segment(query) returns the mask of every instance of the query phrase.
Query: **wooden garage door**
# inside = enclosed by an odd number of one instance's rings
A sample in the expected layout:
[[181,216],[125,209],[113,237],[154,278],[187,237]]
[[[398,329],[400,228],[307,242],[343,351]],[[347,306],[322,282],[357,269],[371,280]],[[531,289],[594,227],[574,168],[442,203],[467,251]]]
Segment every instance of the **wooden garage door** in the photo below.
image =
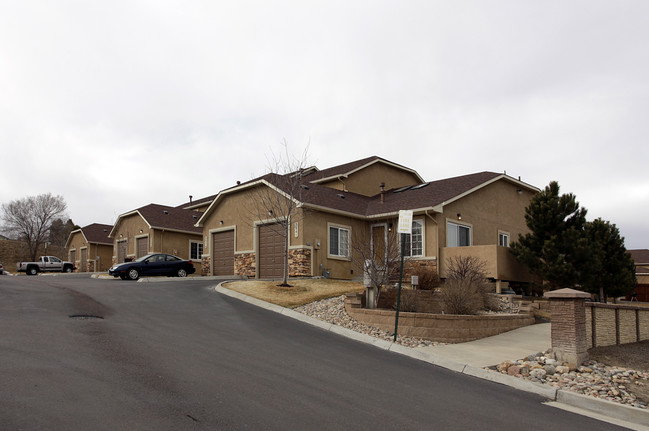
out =
[[117,262],[120,263],[125,262],[125,260],[127,252],[127,248],[128,242],[126,240],[118,242],[118,243],[117,249],[118,247]]
[[219,232],[212,234],[212,275],[234,275],[234,230]]
[[86,248],[82,248],[80,252],[80,272],[87,272],[87,267],[88,251]]
[[259,263],[259,278],[283,278],[284,254],[284,239],[279,233],[280,226],[276,224],[270,225],[264,225],[259,227],[259,255],[258,259]]
[[143,237],[141,238],[137,238],[136,247],[136,257],[138,258],[143,256],[147,254],[148,252],[148,237]]

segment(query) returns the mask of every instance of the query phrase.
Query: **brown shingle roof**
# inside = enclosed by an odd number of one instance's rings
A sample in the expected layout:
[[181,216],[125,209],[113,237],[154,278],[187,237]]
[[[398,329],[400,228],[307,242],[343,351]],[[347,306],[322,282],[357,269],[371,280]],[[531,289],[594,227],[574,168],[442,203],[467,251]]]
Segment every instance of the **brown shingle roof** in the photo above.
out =
[[191,202],[186,202],[182,204],[177,206],[176,208],[186,209],[193,208],[199,206],[208,206],[214,199],[217,195],[213,195],[196,200],[192,200]]
[[313,182],[318,182],[323,179],[349,175],[356,170],[370,164],[377,163],[382,163],[398,167],[411,172],[423,181],[417,172],[409,168],[390,161],[377,156],[373,156],[322,170],[313,170],[309,171],[309,174],[304,177],[306,181]]
[[628,251],[631,255],[636,265],[645,264],[649,264],[649,249],[636,249],[632,250],[628,250]]
[[202,229],[194,226],[202,214],[195,211],[155,204],[150,204],[135,210],[140,213],[145,220],[152,228],[165,229],[169,229],[188,232],[202,233]]
[[[383,203],[380,194],[370,197],[350,192],[344,192],[316,184],[305,184],[307,188],[300,190],[300,195],[295,197],[300,201],[306,204],[354,214],[366,217],[370,217],[385,214],[393,214],[403,209],[418,209],[431,208],[456,198],[478,187],[503,175],[492,172],[482,172],[474,174],[467,175],[386,191]],[[282,177],[269,175],[263,178],[278,188],[283,189]]]
[[84,227],[81,230],[86,239],[91,243],[107,244],[112,245],[112,240],[108,236],[111,231],[113,227],[112,225],[94,223]]

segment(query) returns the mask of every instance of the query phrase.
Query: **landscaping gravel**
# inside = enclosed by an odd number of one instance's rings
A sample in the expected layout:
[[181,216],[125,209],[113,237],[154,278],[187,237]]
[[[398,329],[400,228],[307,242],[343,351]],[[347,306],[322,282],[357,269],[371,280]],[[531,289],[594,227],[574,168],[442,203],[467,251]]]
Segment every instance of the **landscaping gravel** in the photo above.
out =
[[577,367],[573,364],[561,363],[551,358],[551,352],[547,351],[533,355],[525,359],[514,361],[506,361],[496,366],[496,371],[539,383],[546,384],[562,389],[643,409],[647,409],[647,403],[637,397],[633,392],[638,390],[637,386],[645,386],[649,384],[649,372],[645,371],[630,370],[625,368],[612,366],[590,360]]
[[[649,372],[634,370],[608,365],[594,361],[588,361],[578,367],[572,364],[560,363],[553,359],[550,351],[537,353],[521,360],[503,362],[496,367],[495,371],[562,389],[647,410],[647,400],[640,399],[632,392],[645,393],[644,388],[649,386]],[[318,301],[293,309],[306,315],[365,334],[389,341],[393,341],[393,334],[361,323],[350,317],[346,312],[344,305],[345,295]],[[419,347],[445,344],[417,338],[397,336],[397,343],[409,347]],[[500,311],[518,312],[512,306],[508,311],[503,305]]]
[[[294,310],[314,318],[343,327],[384,340],[393,341],[393,333],[386,331],[361,323],[350,317],[347,313],[344,305],[345,295],[335,297],[318,301],[294,308]],[[418,347],[433,346],[445,344],[423,339],[411,337],[406,337],[398,335],[396,343],[409,347]]]

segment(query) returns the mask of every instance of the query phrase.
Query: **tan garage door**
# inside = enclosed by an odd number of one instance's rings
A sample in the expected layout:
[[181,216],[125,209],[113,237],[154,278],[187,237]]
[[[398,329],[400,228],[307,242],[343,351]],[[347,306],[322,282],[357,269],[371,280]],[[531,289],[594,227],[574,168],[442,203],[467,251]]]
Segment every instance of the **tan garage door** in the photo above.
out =
[[279,232],[281,228],[278,224],[264,225],[259,227],[259,278],[283,278],[284,254],[284,239]]
[[234,230],[219,232],[212,234],[212,275],[234,275]]
[[143,256],[147,254],[148,252],[148,237],[144,237],[140,238],[137,238],[136,243],[137,247],[136,256],[138,258]]
[[88,251],[86,248],[82,248],[80,254],[80,272],[87,272],[87,267]]
[[127,252],[127,248],[128,242],[126,240],[118,242],[118,243],[117,249],[118,247],[117,262],[120,263],[125,262],[125,260]]

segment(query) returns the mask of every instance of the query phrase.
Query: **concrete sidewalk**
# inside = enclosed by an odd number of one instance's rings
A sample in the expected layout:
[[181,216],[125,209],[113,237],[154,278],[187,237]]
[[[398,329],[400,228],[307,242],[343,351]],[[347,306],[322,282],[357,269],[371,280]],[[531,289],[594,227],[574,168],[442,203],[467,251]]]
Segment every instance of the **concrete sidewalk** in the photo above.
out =
[[469,342],[435,346],[419,347],[418,350],[456,362],[477,367],[488,367],[497,365],[507,360],[514,360],[523,359],[530,355],[548,350],[551,346],[550,329],[550,323],[542,323],[528,326],[497,335]]

